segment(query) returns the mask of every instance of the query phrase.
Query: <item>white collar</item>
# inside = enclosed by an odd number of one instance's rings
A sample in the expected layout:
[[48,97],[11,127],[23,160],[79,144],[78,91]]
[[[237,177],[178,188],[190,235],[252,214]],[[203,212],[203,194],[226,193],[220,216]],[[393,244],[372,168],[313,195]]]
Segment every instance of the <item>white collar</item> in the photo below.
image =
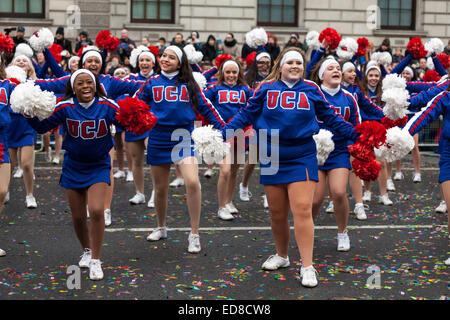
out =
[[179,70],[176,71],[172,73],[166,73],[165,71],[161,71],[162,75],[163,75],[169,79],[170,80],[172,79],[179,74]]
[[294,82],[288,82],[281,79],[280,79],[284,84],[290,88],[292,88],[300,81],[298,80]]
[[95,99],[95,98],[89,102],[85,103],[79,102],[79,103],[83,108],[87,109],[94,103]]
[[149,78],[154,74],[154,70],[153,69],[146,75],[141,72],[140,73],[141,77],[142,75],[143,77],[148,79]]
[[375,93],[376,91],[376,87],[371,87],[373,86],[368,85],[368,88],[370,91]]
[[337,88],[331,88],[325,87],[322,83],[321,88],[321,89],[330,95],[332,96],[336,95],[340,90],[341,88],[340,84]]
[[346,88],[350,86],[350,83],[348,83],[344,81],[343,80],[342,84],[344,88]]

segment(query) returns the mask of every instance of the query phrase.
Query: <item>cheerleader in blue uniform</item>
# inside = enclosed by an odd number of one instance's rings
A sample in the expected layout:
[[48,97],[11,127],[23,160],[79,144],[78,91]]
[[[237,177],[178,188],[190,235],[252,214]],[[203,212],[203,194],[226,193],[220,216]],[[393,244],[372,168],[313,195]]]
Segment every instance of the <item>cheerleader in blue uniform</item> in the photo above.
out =
[[[246,84],[241,66],[235,60],[227,60],[220,67],[220,71],[217,84],[204,92],[206,98],[208,98],[219,111],[225,122],[228,122],[233,116],[239,112],[240,108],[245,107],[249,98],[253,95],[253,90]],[[232,201],[233,196],[236,185],[237,174],[240,164],[238,161],[238,152],[242,152],[235,148],[233,153],[234,159],[231,154],[220,163],[220,173],[217,187],[219,204],[218,215],[220,219],[226,220],[230,220],[234,219],[233,213],[239,212]]]
[[[115,102],[105,97],[97,77],[87,69],[79,69],[71,75],[67,87],[66,97],[57,104],[52,115],[40,122],[37,118],[27,119],[30,125],[39,133],[44,133],[62,124],[67,135],[62,145],[65,151],[60,184],[66,191],[72,215],[72,220],[76,234],[84,250],[82,257],[79,263],[79,267],[90,267],[89,275],[91,280],[101,280],[103,276],[100,259],[105,226],[104,215],[104,200],[107,196],[107,189],[111,182],[111,166],[110,151],[113,147],[110,130],[111,123],[117,125],[115,118],[119,108]],[[86,204],[89,209],[91,228],[89,232],[86,214]]]
[[160,59],[161,75],[150,78],[135,96],[147,103],[158,120],[156,126],[150,131],[147,152],[147,163],[151,165],[152,176],[154,184],[155,196],[155,205],[158,226],[146,239],[150,241],[156,241],[167,237],[167,231],[166,220],[170,169],[171,163],[178,164],[184,179],[187,192],[187,201],[191,225],[191,231],[188,238],[188,252],[197,254],[200,250],[199,224],[201,209],[201,194],[198,173],[198,167],[190,137],[196,116],[194,108],[204,116],[218,129],[225,124],[219,114],[204,96],[193,77],[191,68],[185,55],[181,49],[175,46],[169,46],[164,51]]
[[[313,265],[314,225],[312,215],[313,196],[319,177],[315,142],[312,136],[319,131],[316,116],[332,128],[338,135],[355,141],[358,136],[351,123],[345,121],[328,103],[319,86],[311,81],[303,80],[304,68],[304,59],[299,48],[287,48],[280,54],[271,73],[256,91],[248,103],[221,131],[227,140],[231,134],[226,129],[244,128],[252,123],[256,130],[263,130],[267,133],[268,141],[259,141],[260,147],[267,147],[266,155],[279,155],[278,159],[260,155],[260,164],[261,168],[260,183],[264,185],[271,214],[271,225],[276,247],[277,254],[269,257],[262,265],[262,269],[273,270],[290,265],[288,254],[290,231],[288,216],[290,209],[293,213],[295,236],[302,260],[301,277],[303,286],[315,287],[318,283]],[[257,137],[261,139],[261,131]]]

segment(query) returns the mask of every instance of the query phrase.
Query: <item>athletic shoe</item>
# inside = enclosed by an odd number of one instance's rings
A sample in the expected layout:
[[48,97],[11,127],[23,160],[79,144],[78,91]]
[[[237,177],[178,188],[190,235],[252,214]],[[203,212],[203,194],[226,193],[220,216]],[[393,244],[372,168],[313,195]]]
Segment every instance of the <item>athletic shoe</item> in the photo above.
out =
[[442,213],[443,213],[447,212],[447,208],[445,200],[442,200],[439,205],[440,206],[436,207],[435,212]]
[[413,177],[413,182],[416,183],[420,183],[422,181],[421,178],[421,174],[419,173],[415,173]]
[[45,161],[48,162],[52,162],[52,154],[51,150],[50,150],[46,152],[45,155]]
[[238,213],[238,210],[233,203],[234,202],[229,202],[231,203],[226,204],[226,207],[231,214],[235,214]]
[[81,257],[81,259],[78,264],[80,268],[88,268],[91,260],[92,252],[90,248],[85,248],[83,254],[79,257]]
[[283,258],[283,257],[277,255],[271,255],[262,265],[261,269],[272,271],[281,268],[289,267],[290,265],[289,257]]
[[207,169],[204,174],[204,177],[209,178],[211,178],[213,175],[213,170],[211,169]]
[[26,204],[27,208],[31,209],[33,208],[37,208],[37,205],[36,200],[32,194],[26,196]]
[[338,233],[338,238],[337,236],[338,242],[337,250],[340,251],[349,251],[350,249],[350,240],[346,229],[344,232],[345,233]]
[[167,238],[167,228],[165,227],[159,227],[155,229],[154,229],[150,235],[147,238],[148,241],[158,241],[158,240]]
[[371,191],[364,191],[364,193],[362,199],[363,201],[370,202],[371,200]]
[[91,280],[102,280],[104,276],[101,266],[101,263],[99,259],[91,259],[89,265],[89,276]]
[[305,287],[315,287],[318,285],[318,281],[316,276],[317,272],[313,266],[312,265],[306,268],[301,267],[300,274],[302,278],[301,284]]
[[445,262],[446,265],[450,265],[450,258],[448,258]]
[[155,207],[154,202],[154,198],[155,192],[156,191],[152,190],[151,197],[147,204],[147,205],[149,208],[153,208]]
[[363,203],[356,203],[353,211],[356,216],[357,219],[360,220],[366,220],[367,218],[365,211],[365,209],[368,209],[368,205],[364,205]]
[[86,215],[88,219],[90,217],[89,212],[88,205],[86,205]]
[[379,197],[379,203],[380,203],[384,205],[389,206],[393,205],[393,202],[389,199],[388,194],[386,194]]
[[224,208],[219,208],[218,212],[218,216],[220,219],[228,221],[229,220],[233,220],[234,218],[234,217],[227,208],[228,207],[222,207]]
[[145,203],[145,195],[139,192],[137,192],[133,198],[129,199],[129,202],[136,205]]
[[10,199],[10,195],[9,190],[6,194],[4,202],[4,204],[8,203]]
[[0,249],[0,257],[7,255],[6,254],[6,252],[2,249]]
[[121,170],[119,170],[112,176],[117,179],[121,178],[125,178],[126,176],[125,172]]
[[268,208],[269,207],[267,199],[267,197],[265,194],[263,197],[263,204],[264,208]]
[[172,187],[176,187],[183,186],[184,184],[184,179],[182,178],[177,178],[171,182],[169,186]]
[[334,206],[333,201],[330,201],[325,211],[327,213],[334,213]]
[[126,180],[128,182],[133,182],[134,180],[133,174],[132,171],[127,171]]
[[111,211],[110,209],[106,209],[105,211],[104,209],[104,215],[105,225],[106,227],[111,225],[112,222]]
[[243,201],[248,202],[252,196],[251,192],[248,189],[248,187],[244,187],[241,182],[239,186],[239,193],[241,201]]
[[396,172],[393,179],[396,181],[399,181],[404,179],[404,176],[402,172]]
[[23,176],[23,170],[19,167],[18,167],[13,175],[14,178],[22,178]]
[[387,179],[386,184],[387,182],[387,191],[393,191],[397,190],[395,188],[395,186],[392,179]]
[[188,241],[189,243],[188,248],[188,252],[191,253],[198,253],[201,251],[200,238],[198,234],[194,234],[190,233],[188,237]]

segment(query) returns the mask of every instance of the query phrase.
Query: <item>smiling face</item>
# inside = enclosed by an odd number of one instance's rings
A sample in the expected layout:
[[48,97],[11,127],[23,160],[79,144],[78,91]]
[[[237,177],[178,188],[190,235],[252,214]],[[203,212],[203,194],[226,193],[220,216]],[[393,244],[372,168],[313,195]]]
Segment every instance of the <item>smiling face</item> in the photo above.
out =
[[146,75],[150,73],[154,66],[152,59],[149,56],[145,55],[141,55],[139,58],[139,70],[140,70],[142,74]]
[[95,96],[96,88],[95,82],[91,77],[90,75],[83,73],[77,76],[73,84],[73,90],[76,96],[78,101],[83,103],[87,103],[93,100]]
[[377,71],[379,70],[373,69],[369,71],[367,75],[367,83],[372,87],[376,87],[378,84],[380,80],[381,75],[380,72]]
[[343,77],[343,81],[350,84],[354,84],[356,79],[357,74],[356,73],[355,68],[350,68],[343,72],[342,77]]
[[171,73],[177,71],[180,67],[180,63],[177,56],[175,52],[169,49],[166,49],[163,53],[161,57],[160,62],[161,70],[167,73]]
[[232,86],[236,84],[238,80],[239,70],[233,65],[228,65],[224,68],[223,72],[224,76],[224,81],[227,85]]
[[281,74],[281,78],[283,81],[290,82],[294,82],[300,80],[303,74],[304,68],[303,62],[299,60],[295,59],[286,61],[283,65],[282,65],[280,70]]
[[412,77],[411,73],[406,70],[403,70],[402,74],[401,75],[402,77],[406,79],[407,82],[411,81],[413,77]]
[[91,56],[87,58],[83,64],[83,68],[86,69],[87,69],[93,73],[93,74],[98,75],[101,69],[102,64],[99,58],[95,56]]
[[27,74],[30,69],[30,66],[27,58],[23,56],[18,56],[14,61],[14,65],[18,67],[19,67],[24,70],[26,74]]
[[323,78],[322,80],[324,85],[329,88],[337,88],[340,84],[342,80],[342,74],[340,66],[338,63],[331,63],[325,70],[323,74]]
[[266,57],[263,57],[257,61],[257,68],[259,73],[263,75],[267,75],[270,71],[270,59]]
[[70,66],[69,67],[72,72],[73,72],[79,69],[79,62],[80,58],[78,56],[74,56],[71,60],[70,62]]

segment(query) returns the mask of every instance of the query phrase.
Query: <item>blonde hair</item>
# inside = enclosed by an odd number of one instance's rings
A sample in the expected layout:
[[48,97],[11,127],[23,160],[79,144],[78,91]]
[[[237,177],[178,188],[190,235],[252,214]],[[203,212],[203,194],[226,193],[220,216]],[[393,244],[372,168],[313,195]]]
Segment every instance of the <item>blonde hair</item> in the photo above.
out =
[[[36,80],[37,78],[36,72],[32,62],[30,58],[26,57],[28,58],[29,70],[27,72],[27,78],[29,78],[33,80]],[[11,65],[15,65],[16,58],[19,57],[19,56],[15,57],[14,57],[11,63]]]

